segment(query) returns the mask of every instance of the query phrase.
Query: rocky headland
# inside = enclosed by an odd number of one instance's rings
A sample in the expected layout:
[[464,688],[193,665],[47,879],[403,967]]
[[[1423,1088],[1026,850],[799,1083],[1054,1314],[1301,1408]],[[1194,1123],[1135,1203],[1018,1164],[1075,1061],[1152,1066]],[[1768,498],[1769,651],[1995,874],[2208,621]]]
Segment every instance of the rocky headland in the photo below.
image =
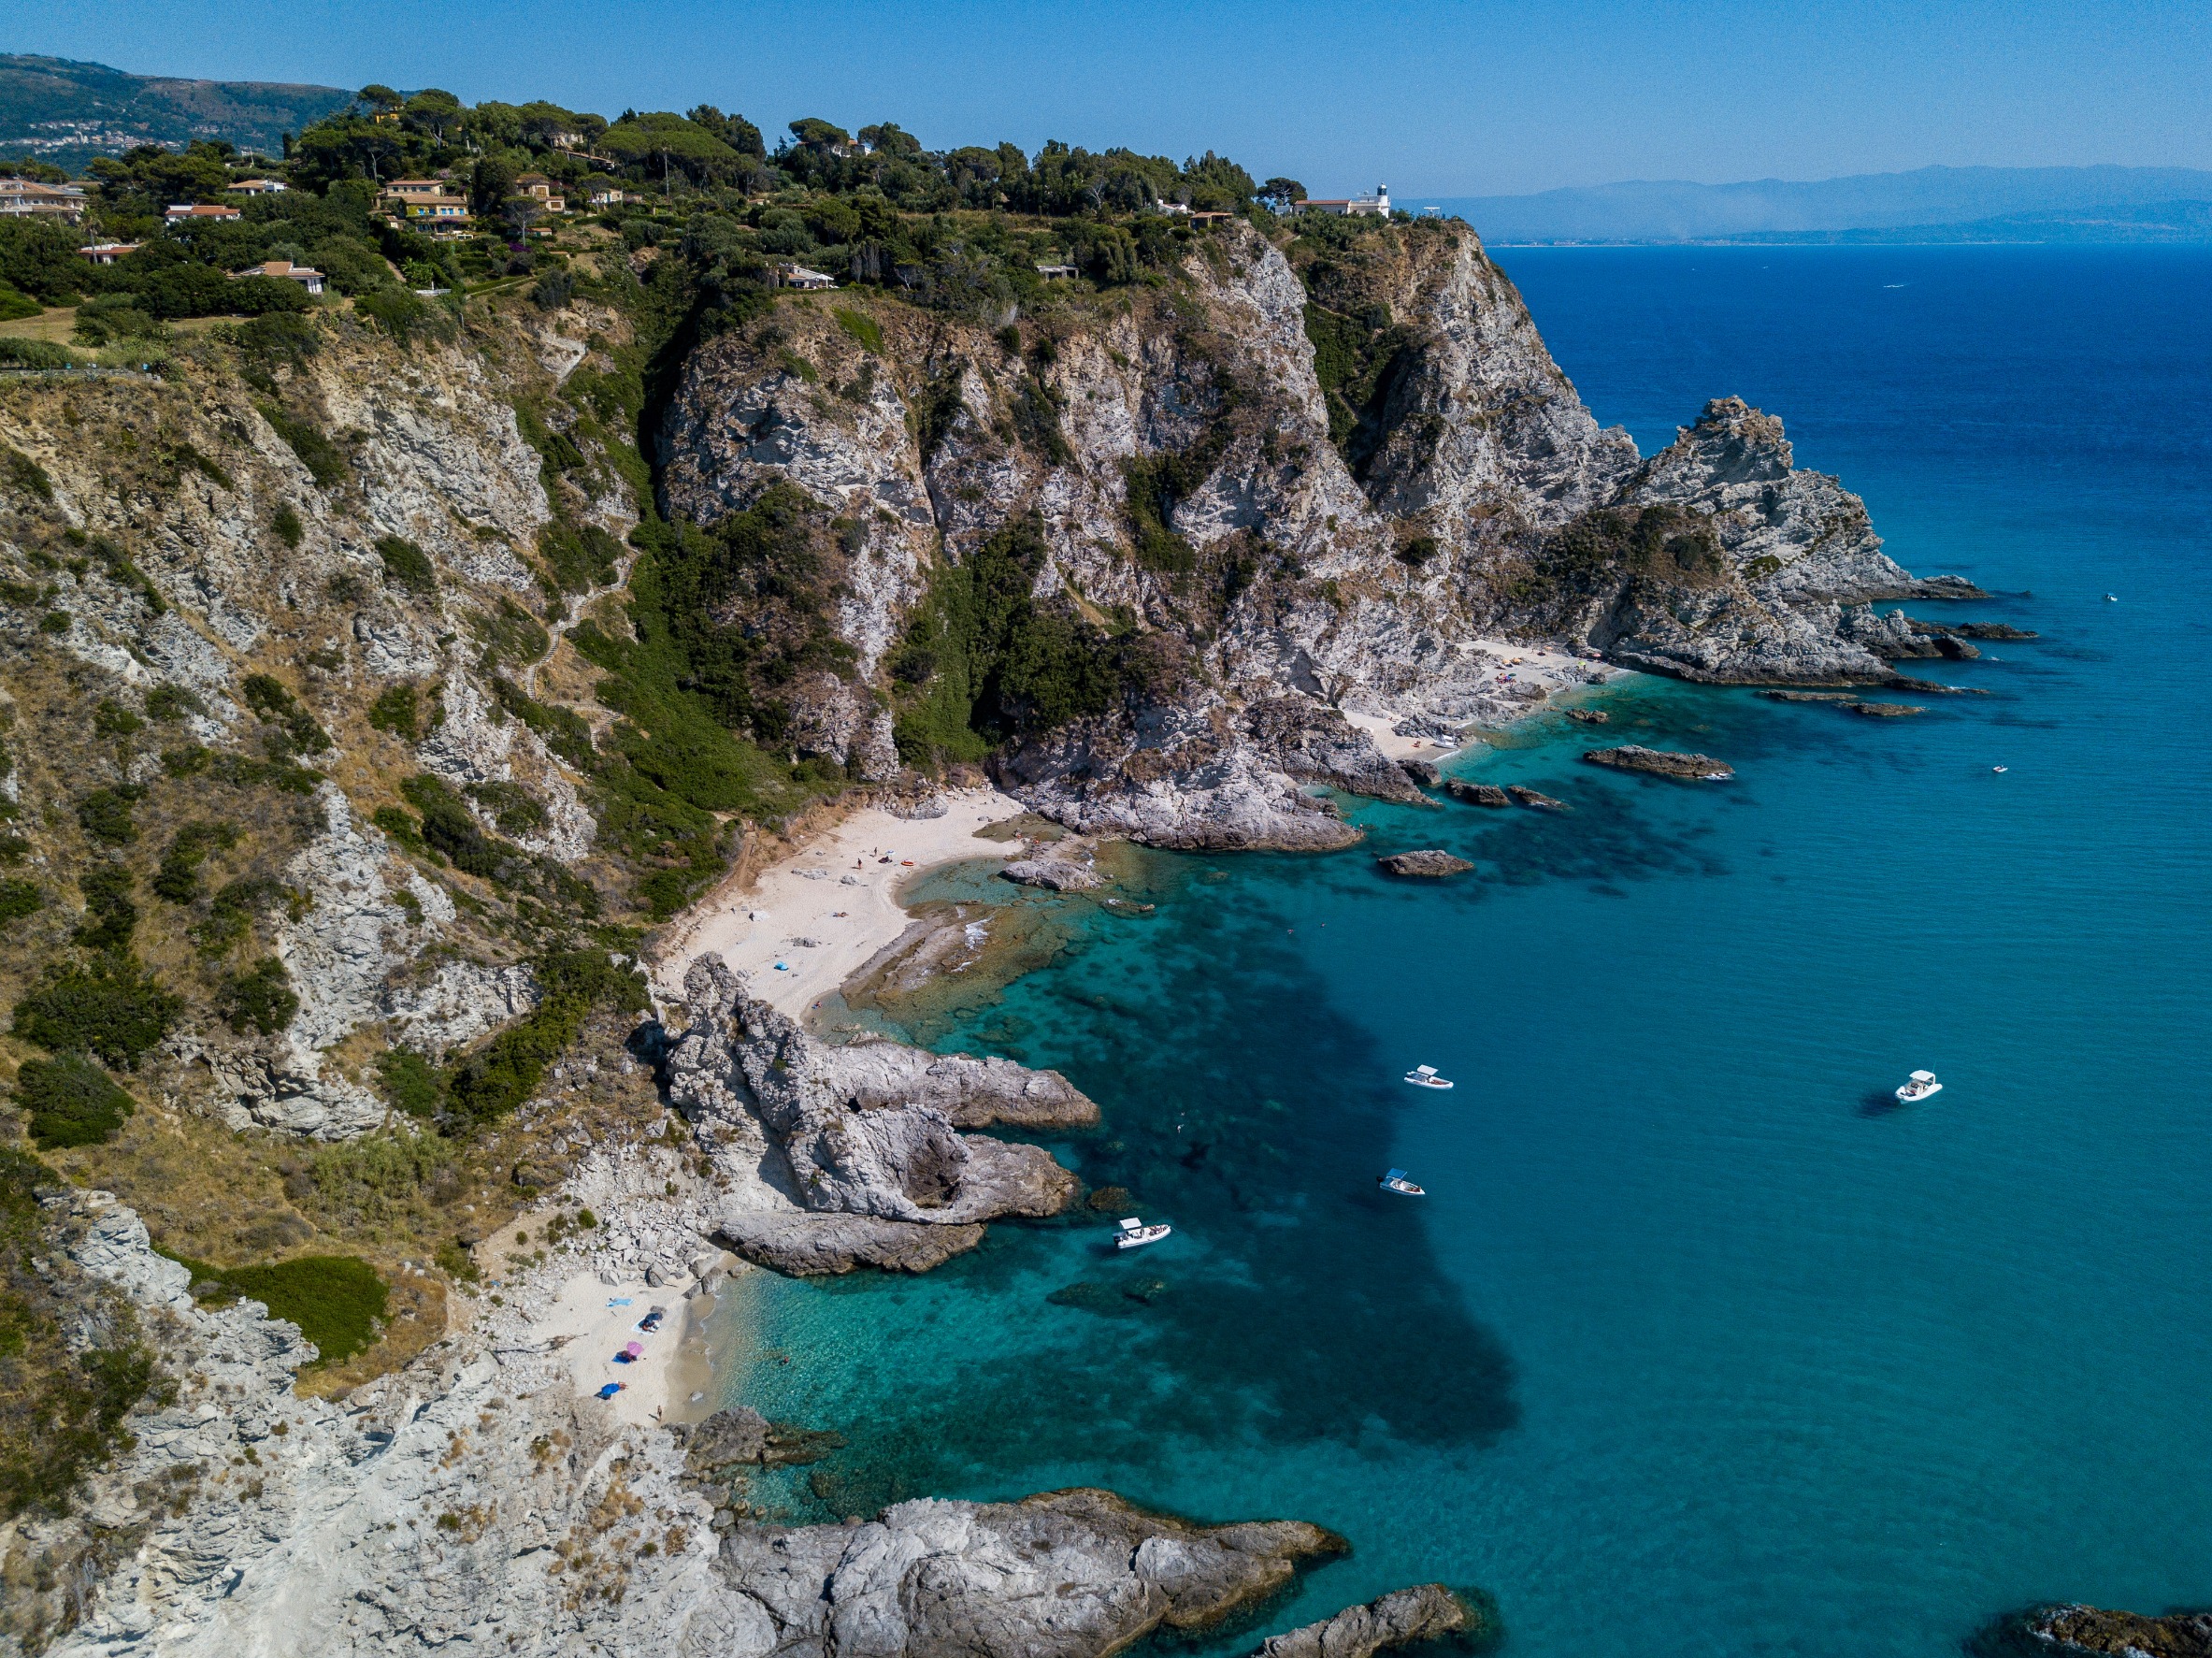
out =
[[[1462,223],[1165,225],[1143,267],[962,302],[957,252],[918,277],[877,245],[834,296],[783,288],[759,236],[702,201],[687,232],[574,227],[554,279],[417,306],[375,250],[379,302],[179,334],[156,376],[11,375],[0,393],[0,763],[10,1175],[9,1294],[54,1300],[40,1381],[82,1419],[57,1491],[22,1501],[0,1534],[0,1636],[53,1653],[381,1653],[467,1642],[515,1654],[602,1651],[648,1638],[684,1653],[1088,1657],[1250,1607],[1336,1540],[1297,1521],[1200,1527],[1078,1492],[1000,1505],[908,1502],[858,1524],[763,1528],[714,1496],[640,1379],[603,1399],[579,1356],[616,1285],[687,1292],[734,1270],[920,1272],[1076,1200],[1077,1180],[1043,1148],[984,1132],[1087,1128],[1099,1108],[1057,1073],[810,1033],[804,1017],[898,934],[901,872],[1009,848],[982,833],[1023,807],[1076,836],[1004,862],[1010,880],[1072,893],[1098,882],[1096,836],[1182,848],[1332,850],[1358,840],[1342,798],[1568,810],[1534,788],[1468,783],[1387,753],[1520,718],[1629,668],[1708,683],[1941,690],[1890,665],[1971,655],[1996,625],[1935,627],[1878,604],[1975,597],[1969,584],[1901,569],[1840,481],[1799,467],[1778,416],[1718,396],[1653,457],[1591,417],[1475,232]],[[337,1259],[374,1290],[347,1353],[330,1356],[223,1276]],[[1465,1607],[1426,1588],[1280,1638],[1279,1658],[1346,1658],[1459,1627]],[[784,879],[812,896],[786,930],[756,895]],[[1444,874],[1460,860],[1429,851],[1398,872]]]

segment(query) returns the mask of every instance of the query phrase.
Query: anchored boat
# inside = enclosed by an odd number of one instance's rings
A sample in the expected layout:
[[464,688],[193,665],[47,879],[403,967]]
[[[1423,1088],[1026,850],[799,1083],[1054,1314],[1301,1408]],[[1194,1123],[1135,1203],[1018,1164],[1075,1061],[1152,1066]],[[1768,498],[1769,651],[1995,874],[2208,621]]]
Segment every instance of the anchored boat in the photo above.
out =
[[1413,1182],[1402,1169],[1391,1169],[1378,1178],[1378,1186],[1384,1190],[1411,1197],[1419,1197],[1427,1195],[1424,1188]]
[[1115,1248],[1124,1250],[1142,1247],[1156,1242],[1170,1235],[1172,1228],[1165,1223],[1144,1224],[1139,1218],[1131,1217],[1119,1220],[1115,1239]]
[[1420,1065],[1405,1074],[1403,1080],[1410,1085],[1437,1089],[1451,1089],[1454,1086],[1453,1082],[1441,1076],[1436,1067],[1426,1065]]
[[1932,1072],[1917,1070],[1911,1073],[1907,1082],[1895,1090],[1895,1096],[1900,1103],[1910,1103],[1923,1100],[1941,1090],[1943,1086]]

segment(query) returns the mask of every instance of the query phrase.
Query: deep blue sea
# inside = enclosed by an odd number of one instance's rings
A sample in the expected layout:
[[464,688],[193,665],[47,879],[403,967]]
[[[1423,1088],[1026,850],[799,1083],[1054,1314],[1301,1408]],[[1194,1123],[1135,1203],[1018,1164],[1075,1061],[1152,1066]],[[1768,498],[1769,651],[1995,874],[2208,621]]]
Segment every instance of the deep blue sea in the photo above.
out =
[[[1297,1515],[1341,1530],[1355,1547],[1252,1623],[1197,1645],[1220,1653],[1393,1587],[1437,1578],[1495,1594],[1512,1652],[1529,1657],[1950,1654],[1998,1613],[2059,1597],[2153,1611],[2212,1601],[2212,758],[2203,699],[2212,640],[2212,254],[2201,250],[1515,250],[1502,260],[1589,406],[1653,451],[1712,396],[1734,393],[1785,418],[1800,464],[1840,474],[1908,569],[1962,572],[2003,598],[1941,613],[2008,622],[2042,635],[1928,674],[1985,691],[1895,722],[1635,677],[1601,695],[1616,740],[1702,749],[1736,764],[1737,783],[1700,787],[1601,773],[1575,759],[1592,732],[1550,714],[1458,769],[1562,796],[1570,815],[1353,805],[1370,843],[1337,856],[1147,857],[1158,913],[1142,922],[1074,910],[1075,944],[931,1041],[1059,1067],[1104,1105],[1104,1128],[1057,1148],[1073,1168],[1178,1229],[1168,1244],[1113,1260],[1099,1216],[996,1230],[983,1251],[920,1280],[740,1281],[718,1329],[729,1393],[853,1441],[776,1499],[810,1519],[919,1493],[1002,1497],[1082,1482],[1207,1519]],[[1386,883],[1371,854],[1427,844],[1476,859],[1476,874],[1436,887]],[[1932,1102],[1897,1110],[1888,1093],[1916,1065],[1945,1080]],[[1384,1198],[1373,1176],[1398,1163],[1429,1189],[1424,1202]],[[1397,1079],[1418,1061],[1458,1079],[1452,1093],[1418,1093]]]

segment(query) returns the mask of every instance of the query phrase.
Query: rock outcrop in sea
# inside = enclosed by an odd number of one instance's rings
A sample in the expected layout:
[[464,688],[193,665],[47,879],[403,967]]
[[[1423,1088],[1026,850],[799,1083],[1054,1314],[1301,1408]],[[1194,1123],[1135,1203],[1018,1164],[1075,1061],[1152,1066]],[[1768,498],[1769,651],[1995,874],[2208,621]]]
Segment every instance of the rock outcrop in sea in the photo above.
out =
[[857,1265],[923,1271],[982,1241],[984,1222],[1006,1217],[1041,1218],[1059,1212],[1076,1195],[1076,1179],[1041,1148],[959,1131],[996,1125],[1061,1129],[1097,1122],[1098,1106],[1056,1073],[1033,1071],[1002,1060],[935,1055],[884,1041],[833,1047],[810,1036],[770,1004],[748,996],[742,978],[711,952],[694,959],[684,978],[689,1024],[663,1062],[669,1098],[690,1121],[724,1188],[719,1233],[740,1256],[800,1275],[844,1272]]
[[1637,743],[1584,752],[1583,760],[1612,769],[1685,780],[1724,780],[1733,776],[1732,768],[1726,762],[1700,753],[1657,750]]
[[2061,1604],[2043,1608],[2002,1622],[1989,1634],[1986,1644],[2005,1652],[2023,1655],[2048,1654],[2053,1658],[2208,1658],[2212,1653],[2212,1613],[2184,1612],[2157,1617],[2098,1608],[2079,1604]]
[[1453,1636],[1470,1640],[1496,1635],[1490,1617],[1439,1582],[1396,1591],[1364,1605],[1345,1608],[1330,1619],[1270,1637],[1253,1658],[1371,1658],[1378,1651]]
[[1439,849],[1424,849],[1380,857],[1376,860],[1379,867],[1393,875],[1403,877],[1442,878],[1462,873],[1475,867],[1469,861]]

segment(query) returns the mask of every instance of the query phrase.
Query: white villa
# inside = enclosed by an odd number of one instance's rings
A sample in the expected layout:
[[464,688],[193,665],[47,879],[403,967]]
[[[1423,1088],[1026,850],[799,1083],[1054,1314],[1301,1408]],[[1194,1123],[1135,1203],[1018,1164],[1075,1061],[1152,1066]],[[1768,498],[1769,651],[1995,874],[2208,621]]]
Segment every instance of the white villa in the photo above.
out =
[[1374,195],[1357,198],[1303,199],[1296,204],[1296,210],[1321,212],[1337,216],[1370,216],[1388,218],[1391,209],[1386,184],[1378,183]]

